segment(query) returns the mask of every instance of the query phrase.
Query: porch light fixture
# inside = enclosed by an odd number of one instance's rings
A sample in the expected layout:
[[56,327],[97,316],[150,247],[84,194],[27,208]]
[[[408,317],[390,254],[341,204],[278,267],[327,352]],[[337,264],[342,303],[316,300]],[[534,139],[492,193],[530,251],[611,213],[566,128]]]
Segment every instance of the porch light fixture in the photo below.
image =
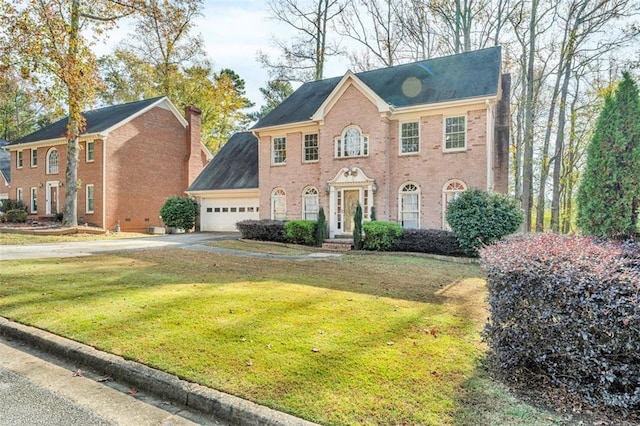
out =
[[372,191],[375,192],[376,192],[378,188],[377,187],[377,183],[376,185],[375,180],[372,184]]

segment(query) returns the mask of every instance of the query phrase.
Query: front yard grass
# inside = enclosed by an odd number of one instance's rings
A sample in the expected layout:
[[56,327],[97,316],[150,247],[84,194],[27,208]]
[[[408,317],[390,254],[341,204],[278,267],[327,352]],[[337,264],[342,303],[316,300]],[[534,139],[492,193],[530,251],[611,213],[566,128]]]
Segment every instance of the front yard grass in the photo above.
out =
[[107,235],[93,234],[50,235],[25,234],[15,233],[6,233],[2,232],[0,235],[0,245],[26,245],[48,243],[87,241],[110,240],[116,239],[149,237],[152,235],[140,233],[131,233],[127,232],[113,233]]
[[536,410],[528,411],[525,419],[513,418],[509,401],[495,408],[490,404],[478,404],[487,393],[476,368],[485,351],[479,335],[487,315],[485,302],[486,290],[479,267],[412,257],[367,255],[308,261],[293,261],[247,258],[183,250],[157,250],[85,258],[0,262],[0,315],[27,324],[33,325],[197,382],[322,424],[347,425],[366,424],[395,425],[480,424],[489,417],[493,424],[552,424],[553,418]]

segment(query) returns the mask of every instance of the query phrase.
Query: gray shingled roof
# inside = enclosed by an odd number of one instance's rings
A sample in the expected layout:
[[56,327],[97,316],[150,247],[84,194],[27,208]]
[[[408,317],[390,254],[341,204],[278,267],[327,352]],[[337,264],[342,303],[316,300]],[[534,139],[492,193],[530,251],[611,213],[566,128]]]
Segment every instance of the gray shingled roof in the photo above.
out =
[[[493,47],[469,52],[359,73],[355,75],[387,103],[395,108],[497,95],[501,66],[501,47]],[[323,80],[305,83],[270,113],[253,126],[254,129],[308,121],[318,109],[340,81],[340,76]],[[403,93],[402,84],[410,78],[416,79],[421,83],[419,92],[414,96],[408,96]]]
[[[136,113],[154,103],[164,97],[158,97],[149,99],[102,108],[82,113],[86,120],[86,128],[81,134],[89,134],[102,132],[121,122]],[[66,117],[58,121],[37,131],[15,141],[9,144],[12,145],[46,140],[57,139],[65,136],[68,118]]]
[[10,153],[2,147],[5,147],[9,142],[4,139],[0,138],[0,171],[10,183]]
[[229,140],[207,165],[186,191],[246,189],[258,188],[258,140],[251,132],[241,132],[233,135]]

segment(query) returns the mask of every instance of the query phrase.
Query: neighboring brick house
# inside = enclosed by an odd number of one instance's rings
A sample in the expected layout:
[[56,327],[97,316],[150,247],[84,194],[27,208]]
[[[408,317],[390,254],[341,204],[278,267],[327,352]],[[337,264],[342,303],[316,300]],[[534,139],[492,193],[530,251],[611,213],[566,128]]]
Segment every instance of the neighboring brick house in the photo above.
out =
[[[406,228],[447,228],[444,213],[449,201],[462,191],[474,187],[491,191],[506,192],[508,188],[509,76],[501,74],[501,48],[496,47],[360,73],[347,72],[344,76],[304,84],[251,129],[258,141],[259,218],[286,219],[316,219],[320,207],[324,208],[332,237],[351,234],[353,229],[353,215],[358,202],[363,208],[364,220],[370,220],[375,211],[375,219],[397,222]],[[199,196],[218,194],[220,206],[232,200],[213,187],[199,187]],[[224,214],[202,211],[203,221],[209,215]]]
[[[78,164],[78,221],[113,230],[119,224],[122,231],[145,231],[152,226],[163,226],[158,212],[169,195],[183,195],[185,190],[201,171],[211,155],[201,142],[200,111],[193,107],[185,108],[186,119],[165,96],[95,110],[84,113],[86,127],[80,136],[80,152]],[[24,200],[32,218],[53,217],[64,208],[67,141],[65,136],[67,122],[66,118],[11,143],[6,147],[11,155],[11,198]]]
[[10,184],[10,154],[5,148],[9,141],[0,138],[0,200],[9,198]]

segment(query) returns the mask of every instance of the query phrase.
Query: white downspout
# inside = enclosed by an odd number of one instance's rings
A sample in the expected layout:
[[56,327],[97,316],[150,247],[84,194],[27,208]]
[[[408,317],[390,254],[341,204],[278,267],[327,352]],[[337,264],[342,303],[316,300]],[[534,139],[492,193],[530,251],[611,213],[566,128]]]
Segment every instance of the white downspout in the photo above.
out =
[[486,128],[486,166],[487,192],[493,192],[494,188],[494,172],[493,167],[495,136],[495,104],[489,100],[486,100],[486,104],[487,108],[486,113],[486,121],[487,119]]
[[102,142],[102,223],[105,230],[107,225],[106,222],[106,171],[107,143],[107,135],[104,135]]

